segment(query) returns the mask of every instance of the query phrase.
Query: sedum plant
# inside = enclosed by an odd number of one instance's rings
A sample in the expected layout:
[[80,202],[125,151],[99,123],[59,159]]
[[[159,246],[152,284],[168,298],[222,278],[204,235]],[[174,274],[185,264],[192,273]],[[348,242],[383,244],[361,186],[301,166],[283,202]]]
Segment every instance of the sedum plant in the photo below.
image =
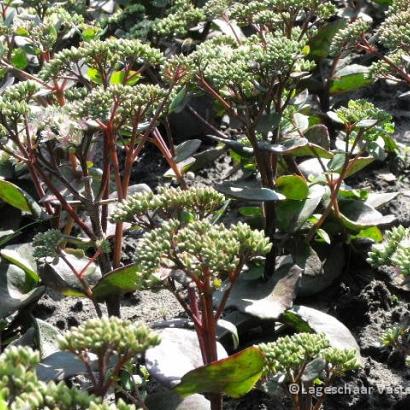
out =
[[259,345],[265,359],[265,373],[269,378],[273,375],[281,380],[286,390],[291,396],[294,408],[299,410],[306,409],[316,410],[321,408],[326,396],[325,392],[338,378],[353,370],[358,369],[360,365],[355,350],[341,349],[330,347],[329,342],[324,334],[299,333],[291,336],[282,337],[274,342]]
[[[146,326],[142,324],[136,324],[114,317],[111,318],[91,319],[66,333],[60,340],[59,343],[61,350],[69,351],[77,356],[84,364],[93,387],[92,388],[93,393],[98,396],[104,397],[110,389],[116,385],[121,371],[140,354],[144,353],[149,348],[158,345],[160,341],[159,337]],[[97,356],[98,370],[97,376],[92,368],[93,355]]]
[[[203,9],[209,17],[223,19],[228,27],[227,34],[213,37],[200,44],[194,52],[185,57],[177,56],[166,63],[163,70],[165,78],[178,69],[185,72],[184,80],[188,88],[193,87],[211,96],[218,105],[237,125],[238,133],[245,136],[251,149],[260,177],[261,186],[266,189],[275,190],[275,181],[278,171],[278,164],[282,159],[283,150],[278,149],[278,144],[291,143],[284,132],[285,113],[299,89],[301,81],[308,76],[315,64],[306,58],[308,51],[307,43],[319,25],[336,12],[331,2],[323,2],[303,0],[294,2],[289,6],[288,2],[276,1],[254,1],[246,4],[236,1],[228,2],[210,1]],[[275,234],[276,222],[274,201],[264,201],[265,233],[273,242]],[[272,273],[276,250],[273,246],[267,260],[267,273]],[[251,29],[251,35],[247,37],[235,29],[234,25]],[[296,169],[291,154],[285,157],[292,174]],[[222,141],[229,143],[229,138],[218,131],[217,136]],[[202,117],[192,108],[191,112],[198,118]]]
[[11,410],[21,410],[25,409],[38,410],[122,410],[136,410],[136,406],[125,404],[121,399],[115,404],[111,404],[103,402],[102,398],[74,388],[70,388],[63,382],[56,384],[53,382],[45,383],[37,379],[35,367],[40,361],[39,354],[27,347],[17,347],[13,346],[6,349],[0,356],[0,404]]
[[382,345],[391,349],[396,352],[399,352],[403,357],[407,366],[410,366],[410,327],[404,324],[400,325],[396,325],[391,327],[385,331],[381,338]]
[[374,244],[368,255],[368,261],[372,266],[377,268],[383,266],[392,266],[405,276],[410,275],[410,232],[409,228],[405,228],[402,226],[397,226],[386,232],[383,242],[379,244]]
[[186,395],[202,392],[223,392],[232,397],[239,397],[247,393],[259,382],[264,389],[275,394],[278,387],[282,387],[292,400],[292,407],[296,410],[318,410],[322,408],[327,394],[332,391],[332,386],[342,377],[360,367],[357,349],[334,348],[324,334],[306,333],[297,333],[290,336],[280,337],[273,342],[254,345],[234,354],[228,358],[220,360],[194,370],[186,374],[175,388],[178,393]]
[[[37,195],[46,211],[53,219],[54,227],[69,237],[76,228],[92,245],[88,249],[94,249],[93,257],[104,275],[120,267],[123,238],[123,223],[110,227],[108,223],[109,203],[127,198],[131,177],[132,168],[147,143],[152,143],[161,151],[182,186],[185,182],[174,160],[172,150],[165,141],[158,127],[163,117],[168,111],[174,94],[173,89],[179,80],[178,76],[168,80],[166,87],[145,80],[139,83],[143,76],[148,76],[163,60],[163,54],[158,50],[137,40],[111,38],[104,41],[98,40],[84,42],[79,46],[52,53],[37,75],[18,69],[19,76],[26,80],[10,86],[0,97],[0,147],[14,162],[25,166],[33,182]],[[110,296],[107,305],[110,314],[119,315],[119,297]],[[101,251],[98,245],[113,237],[112,253]],[[4,61],[3,67],[11,73],[16,71],[8,62]],[[102,162],[95,157],[98,150],[102,150]]]
[[[241,223],[227,227],[222,224],[214,224],[209,218],[223,203],[225,197],[209,188],[191,188],[186,191],[172,188],[161,190],[158,195],[146,194],[138,194],[121,203],[112,216],[113,220],[132,221],[150,228],[142,237],[136,248],[135,259],[140,268],[140,286],[153,286],[160,282],[174,294],[188,316],[193,322],[200,346],[204,365],[217,360],[217,349],[216,328],[232,289],[246,263],[255,257],[264,255],[270,250],[271,244],[261,231],[252,230],[248,225]],[[225,280],[224,294],[218,305],[214,308],[213,293],[222,287]],[[212,409],[221,409],[221,395],[211,397]]]

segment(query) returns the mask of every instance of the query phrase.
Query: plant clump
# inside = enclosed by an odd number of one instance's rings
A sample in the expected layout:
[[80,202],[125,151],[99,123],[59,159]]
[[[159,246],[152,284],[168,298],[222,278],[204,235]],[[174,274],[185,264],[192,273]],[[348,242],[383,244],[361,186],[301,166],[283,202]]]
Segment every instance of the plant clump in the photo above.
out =
[[373,267],[390,266],[395,267],[404,275],[410,275],[410,229],[402,226],[398,226],[386,231],[383,242],[379,244],[374,244],[371,250],[368,254],[368,261]]
[[68,387],[64,382],[56,384],[54,382],[44,383],[37,378],[35,367],[40,361],[39,353],[27,347],[18,347],[12,346],[0,355],[0,404],[11,410],[21,410],[25,409],[36,410],[136,410],[136,406],[125,404],[121,399],[115,404],[104,403],[101,397],[90,394],[86,391]]

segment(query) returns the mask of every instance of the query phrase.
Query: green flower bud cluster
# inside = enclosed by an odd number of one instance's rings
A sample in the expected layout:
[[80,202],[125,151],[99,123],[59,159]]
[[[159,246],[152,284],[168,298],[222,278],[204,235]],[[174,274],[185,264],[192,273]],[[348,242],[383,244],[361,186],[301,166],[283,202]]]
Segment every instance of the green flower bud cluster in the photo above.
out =
[[126,62],[133,62],[139,64],[148,63],[152,65],[160,64],[163,60],[163,56],[160,51],[145,44],[138,40],[111,38],[103,41],[95,40],[88,42],[77,48],[73,47],[57,53],[51,61],[45,65],[40,74],[44,80],[49,80],[56,77],[66,72],[75,71],[75,63],[83,62],[90,67],[99,67],[103,70],[108,72],[111,68],[122,65]]
[[271,343],[263,344],[258,345],[264,354],[266,365],[265,372],[268,374],[285,373],[292,372],[296,373],[307,363],[319,356],[322,351],[329,347],[329,342],[324,334],[304,333],[298,333],[291,336],[282,337]]
[[378,124],[385,124],[386,122],[390,122],[392,118],[390,114],[383,110],[378,108],[373,104],[363,99],[359,99],[357,100],[349,100],[347,107],[341,107],[335,111],[338,117],[344,125],[354,126],[361,121],[368,120],[376,120]]
[[38,90],[38,86],[34,82],[28,81],[24,81],[15,85],[8,87],[0,97],[0,112],[6,121],[10,123],[17,121],[22,116],[30,112],[30,108],[29,103],[33,96]]
[[[221,17],[221,16],[230,14],[230,10],[228,10],[231,5],[235,4],[235,0],[208,0],[202,9],[202,10],[207,18],[211,20],[215,18]],[[244,3],[243,6],[247,6]]]
[[265,255],[270,249],[271,245],[262,231],[252,230],[248,225],[240,223],[229,228],[221,224],[215,225],[205,220],[195,221],[183,226],[177,220],[171,220],[166,222],[160,227],[145,234],[138,244],[136,252],[136,260],[140,265],[143,272],[150,272],[153,276],[160,267],[181,269],[191,277],[201,278],[205,271],[211,275],[215,281],[228,277],[245,263],[253,256]]
[[407,11],[402,11],[392,14],[388,17],[385,20],[381,25],[378,31],[378,33],[381,43],[387,48],[391,50],[399,49],[403,49],[410,53],[410,6],[409,4]]
[[305,42],[291,39],[281,35],[267,33],[263,42],[259,36],[254,35],[246,39],[239,45],[230,36],[218,36],[202,43],[185,61],[186,66],[190,73],[191,78],[198,76],[203,77],[216,89],[226,96],[233,98],[238,92],[248,96],[254,95],[259,85],[263,85],[271,82],[274,76],[279,77],[284,76],[288,77],[291,71],[297,71],[311,68],[311,64],[304,61],[302,53]]
[[385,265],[391,265],[393,255],[394,255],[399,245],[403,240],[407,241],[410,236],[410,229],[402,226],[394,227],[393,226],[392,230],[386,232],[382,243],[373,245],[371,250],[368,254],[368,258],[367,260],[370,265],[374,267],[379,267]]
[[133,38],[146,39],[152,27],[153,21],[149,19],[146,7],[143,4],[137,3],[135,4],[128,4],[124,7],[119,9],[105,19],[101,19],[99,22],[102,27],[116,28],[120,30],[123,37],[128,38]]
[[266,374],[273,374],[282,373],[291,381],[292,377],[299,374],[309,362],[317,358],[322,358],[326,363],[324,370],[330,371],[333,375],[342,376],[348,371],[356,369],[360,367],[355,349],[341,349],[330,347],[329,342],[324,334],[304,333],[299,333],[291,336],[282,337],[272,343],[262,344],[258,345],[265,357],[266,365],[265,370]]
[[405,11],[409,10],[410,6],[409,2],[406,0],[392,0],[392,4],[389,7],[386,13],[388,15],[390,15],[401,11]]
[[70,388],[63,382],[56,384],[53,382],[45,383],[38,380],[35,370],[35,366],[39,363],[40,359],[39,353],[34,351],[27,347],[23,347],[9,346],[0,356],[0,396],[6,403],[9,410],[24,410],[28,409],[33,410],[136,410],[135,406],[126,404],[121,400],[116,404],[111,404],[103,403],[101,398],[90,394],[85,391]]
[[16,35],[29,38],[31,41],[31,45],[39,52],[43,52],[48,49],[53,47],[57,39],[58,34],[53,24],[46,21],[42,22],[31,19],[24,19],[24,16],[19,16],[14,18],[13,23],[13,30]]
[[92,90],[86,97],[81,100],[74,101],[70,107],[74,115],[80,119],[84,118],[89,119],[98,120],[104,123],[108,121],[112,115],[114,105],[116,108],[114,120],[118,124],[125,125],[129,125],[137,114],[143,113],[145,118],[139,118],[139,122],[149,121],[150,117],[154,114],[158,107],[166,98],[168,91],[157,85],[145,84],[137,84],[136,86],[118,85],[109,86],[108,88],[98,87]]
[[[379,60],[372,63],[368,75],[371,78],[375,80],[382,78],[387,79],[398,82],[403,81],[392,68],[390,65],[383,60]],[[402,50],[398,50],[388,54],[388,57],[391,62],[392,63],[399,67],[405,67],[409,65],[408,55]]]
[[257,0],[251,2],[237,1],[228,9],[228,14],[240,24],[244,24],[248,25],[252,23],[259,23],[274,26],[274,23],[283,24],[284,21],[290,20],[294,21],[296,19],[301,20],[309,14],[310,19],[314,16],[318,19],[325,20],[336,14],[336,7],[330,1],[312,0]]
[[342,376],[348,372],[359,368],[360,364],[357,358],[357,352],[353,349],[341,349],[330,347],[321,352],[320,355],[326,362],[328,367],[330,367],[332,374],[338,376]]
[[179,188],[160,188],[158,194],[154,194],[150,192],[139,193],[129,196],[126,200],[119,203],[117,207],[111,215],[111,222],[132,222],[134,219],[151,212],[161,212],[171,216],[179,213],[183,210],[191,212],[201,218],[205,217],[215,211],[222,206],[225,200],[224,196],[213,189],[208,187],[192,187],[186,191]]
[[349,23],[345,28],[339,30],[335,35],[332,40],[329,51],[331,56],[335,56],[339,55],[344,51],[354,48],[360,39],[360,37],[368,31],[370,27],[369,23],[361,19],[356,19],[353,23]]
[[160,341],[159,337],[144,324],[135,324],[129,321],[114,317],[108,318],[90,319],[68,332],[60,339],[59,343],[61,350],[69,351],[81,357],[84,352],[89,353],[94,353],[99,356],[103,355],[108,351],[114,352],[121,356],[125,356],[131,358],[136,355],[142,353],[149,348],[158,345]]
[[36,259],[49,258],[56,258],[58,255],[58,247],[62,242],[64,238],[63,234],[59,230],[55,229],[51,229],[42,233],[38,233],[33,239],[32,245],[34,246],[33,256]]
[[163,36],[168,36],[172,37],[177,36],[183,36],[187,34],[189,29],[196,25],[205,18],[204,12],[193,4],[191,0],[174,0],[173,4],[169,10],[171,12],[165,17],[154,21],[152,29],[154,33]]
[[171,242],[177,233],[180,226],[180,222],[176,220],[172,219],[162,223],[161,226],[145,233],[143,237],[138,243],[135,255],[135,260],[140,266],[140,273],[137,279],[138,287],[141,288],[148,288],[157,284],[160,279],[156,274],[160,267],[171,268],[173,267],[173,262],[168,257],[171,252]]

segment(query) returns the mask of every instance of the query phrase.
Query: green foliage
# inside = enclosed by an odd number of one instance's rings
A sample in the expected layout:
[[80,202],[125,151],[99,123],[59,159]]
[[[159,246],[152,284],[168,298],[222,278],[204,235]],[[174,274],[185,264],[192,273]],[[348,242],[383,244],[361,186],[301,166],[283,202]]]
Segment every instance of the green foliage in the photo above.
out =
[[137,355],[142,353],[150,347],[157,345],[160,341],[159,337],[146,326],[142,324],[136,324],[114,317],[111,318],[91,319],[83,323],[79,326],[71,330],[64,335],[59,342],[60,348],[71,352],[77,355],[81,358],[85,354],[94,353],[99,356],[106,354],[117,354],[122,358],[128,358],[128,360]]
[[98,67],[101,72],[107,72],[125,62],[136,64],[146,63],[156,65],[162,62],[163,57],[161,52],[138,40],[118,39],[111,38],[104,41],[96,40],[88,42],[77,48],[73,47],[62,51],[56,54],[50,63],[46,64],[40,74],[45,81],[59,76],[64,73],[72,73],[75,68],[75,64],[79,64],[80,60],[90,67]]
[[330,55],[333,56],[340,55],[341,53],[350,49],[354,49],[359,41],[361,36],[368,31],[370,27],[369,23],[361,19],[358,19],[353,22],[349,24],[344,28],[338,31],[333,38],[330,48]]
[[406,327],[398,326],[393,326],[388,329],[385,332],[382,336],[381,340],[383,345],[385,346],[392,347],[396,347],[403,343],[405,338],[408,337],[408,336],[410,332],[410,328]]
[[33,257],[37,259],[48,258],[55,258],[59,255],[58,251],[59,245],[63,241],[64,237],[60,230],[55,229],[51,229],[43,233],[38,233],[33,239],[32,243],[34,248]]
[[265,356],[265,374],[270,375],[274,375],[281,374],[285,375],[285,383],[299,383],[310,382],[315,379],[320,381],[326,385],[332,384],[334,378],[343,376],[349,371],[358,369],[360,365],[357,359],[357,355],[356,350],[342,349],[330,347],[329,342],[324,334],[298,333],[291,336],[282,337],[272,343],[258,345]]
[[0,97],[0,110],[2,123],[8,125],[13,125],[22,116],[30,112],[29,103],[32,98],[39,88],[34,82],[28,81],[24,81],[7,88],[4,93]]
[[107,88],[97,87],[83,99],[75,101],[70,108],[73,116],[77,117],[78,121],[82,119],[90,119],[104,123],[112,121],[114,126],[121,127],[132,126],[139,114],[143,112],[144,118],[139,117],[140,121],[143,119],[148,120],[152,117],[159,107],[165,100],[168,94],[166,90],[157,85],[145,84],[139,84],[135,86],[119,85],[112,85]]
[[397,267],[404,275],[410,275],[410,263],[409,252],[410,246],[409,241],[410,233],[410,229],[399,226],[393,228],[385,233],[384,241],[382,243],[373,245],[371,251],[369,252],[367,261],[374,267],[379,267],[384,265]]
[[275,342],[266,344],[261,344],[260,347],[265,356],[266,366],[265,372],[273,374],[279,373],[296,374],[310,361],[319,355],[320,352],[329,347],[329,342],[324,334],[299,333],[292,336],[287,336],[280,338]]
[[144,224],[144,217],[152,213],[159,214],[165,217],[179,217],[183,211],[188,212],[199,219],[207,217],[221,207],[225,200],[224,196],[211,188],[194,187],[187,190],[182,190],[179,188],[160,188],[158,194],[150,192],[139,193],[130,196],[124,201],[119,204],[111,215],[112,222],[126,221],[130,222],[135,221]]
[[386,12],[387,16],[378,29],[376,33],[380,42],[388,51],[384,57],[383,54],[379,61],[375,61],[371,66],[370,75],[374,78],[383,78],[397,82],[404,81],[410,84],[408,73],[408,68],[410,49],[410,4],[404,0],[395,0]]
[[165,17],[154,21],[152,29],[158,36],[182,36],[186,35],[189,29],[199,23],[205,17],[203,11],[195,6],[191,0],[175,0],[169,9],[169,14]]
[[165,222],[159,227],[145,234],[137,248],[136,260],[142,268],[142,272],[148,277],[155,274],[160,267],[180,269],[187,273],[189,277],[201,279],[206,271],[212,278],[214,288],[220,288],[223,279],[230,277],[241,266],[252,257],[266,254],[271,246],[262,231],[253,231],[248,225],[240,223],[230,228],[226,228],[222,225],[213,225],[207,221],[195,221],[184,226],[174,219]]
[[7,404],[7,408],[11,410],[20,410],[24,409],[37,410],[44,410],[48,409],[59,410],[136,410],[135,406],[126,404],[121,400],[116,404],[111,404],[103,403],[101,398],[95,396],[90,394],[85,391],[81,391],[74,388],[70,388],[63,382],[56,384],[53,382],[46,383],[39,381],[36,375],[35,367],[40,361],[39,353],[33,351],[29,348],[25,347],[13,347],[8,348],[0,357],[0,396]]

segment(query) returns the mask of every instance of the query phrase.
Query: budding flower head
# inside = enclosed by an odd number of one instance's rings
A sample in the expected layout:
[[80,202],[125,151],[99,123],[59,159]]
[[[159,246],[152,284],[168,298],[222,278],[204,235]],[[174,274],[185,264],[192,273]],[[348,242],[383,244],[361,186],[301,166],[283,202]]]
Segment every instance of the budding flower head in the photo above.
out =
[[340,349],[331,347],[325,334],[305,333],[298,333],[291,336],[282,337],[271,343],[258,345],[264,355],[266,364],[265,371],[268,374],[272,374],[283,373],[288,377],[292,375],[299,374],[306,366],[310,362],[314,359],[320,357],[324,359],[326,363],[326,367],[331,370],[334,375],[342,376],[348,371],[357,369],[360,365],[357,359],[357,352],[353,349]]
[[36,259],[49,258],[54,258],[58,256],[58,249],[64,237],[60,230],[55,229],[51,229],[42,233],[38,233],[33,239],[33,248],[34,246],[33,257]]
[[80,355],[84,352],[94,353],[100,355],[109,350],[118,354],[132,357],[140,353],[142,353],[150,347],[157,345],[160,341],[159,337],[144,324],[135,324],[129,321],[113,317],[109,318],[91,319],[66,333],[59,341],[60,349],[70,351],[75,354]]
[[153,212],[158,212],[164,214],[164,216],[173,217],[177,216],[183,211],[191,212],[199,218],[206,217],[221,207],[225,201],[225,197],[212,188],[206,187],[192,187],[186,190],[178,188],[160,188],[158,194],[147,192],[139,193],[129,196],[126,200],[119,203],[117,207],[111,215],[111,220],[114,222],[126,221],[131,222],[137,217]]
[[370,24],[362,19],[359,18],[353,22],[348,24],[345,28],[339,30],[335,35],[332,40],[329,51],[331,56],[335,56],[339,55],[344,51],[355,48],[360,39],[370,28]]
[[264,255],[270,250],[271,245],[262,231],[253,230],[247,225],[241,223],[228,228],[221,224],[215,225],[206,220],[194,221],[184,225],[174,219],[164,223],[158,228],[146,233],[138,244],[136,252],[136,260],[140,265],[142,271],[154,275],[160,267],[182,269],[188,276],[199,278],[206,272],[212,276],[215,288],[220,287],[220,280],[228,279],[252,257]]

